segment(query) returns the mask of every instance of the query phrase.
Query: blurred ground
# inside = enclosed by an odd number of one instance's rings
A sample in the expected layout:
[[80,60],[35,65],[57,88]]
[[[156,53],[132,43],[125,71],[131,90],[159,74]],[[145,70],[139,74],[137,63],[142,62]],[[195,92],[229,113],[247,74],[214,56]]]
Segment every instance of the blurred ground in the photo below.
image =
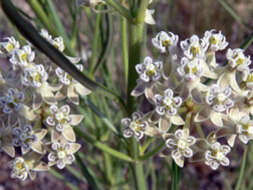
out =
[[[148,26],[148,47],[151,47],[150,39],[153,35],[153,34],[162,30],[172,31],[174,33],[179,34],[181,40],[191,36],[193,33],[202,36],[205,31],[212,29],[221,30],[227,37],[228,42],[230,42],[230,47],[234,48],[239,46],[253,30],[253,0],[227,0],[232,6],[245,23],[247,23],[247,27],[236,22],[226,10],[215,0],[156,0],[157,4],[154,3],[150,6],[156,10],[155,17],[157,24],[154,26]],[[184,180],[185,184],[181,184],[183,190],[190,190],[194,189],[205,190],[224,190],[232,188],[226,183],[235,181],[233,173],[240,163],[242,157],[232,155],[232,162],[230,168],[224,168],[215,172],[211,170],[202,164],[189,164],[185,169],[183,182]],[[32,181],[21,182],[17,180],[9,179],[10,170],[8,168],[7,163],[9,159],[6,155],[0,154],[0,190],[47,190],[51,189],[58,190],[66,190],[68,189],[64,183],[47,173],[41,173],[35,181],[31,182]],[[5,16],[0,11],[0,38],[16,34],[15,33]],[[67,29],[70,26],[66,17],[69,14],[62,0],[55,0],[61,17]],[[21,8],[25,12],[31,16],[34,16],[29,7],[25,2],[25,0],[15,0],[17,6]],[[82,36],[83,44],[87,44],[87,48],[91,47],[88,42],[88,37]],[[238,155],[242,154],[242,149],[240,147],[233,151]],[[253,45],[246,52],[253,57]],[[156,163],[158,169],[163,167],[158,157]],[[80,27],[84,27],[88,23],[80,22]],[[198,180],[196,185],[190,180],[193,178]],[[190,189],[187,183],[191,181],[191,185]],[[87,189],[84,185],[82,189]]]

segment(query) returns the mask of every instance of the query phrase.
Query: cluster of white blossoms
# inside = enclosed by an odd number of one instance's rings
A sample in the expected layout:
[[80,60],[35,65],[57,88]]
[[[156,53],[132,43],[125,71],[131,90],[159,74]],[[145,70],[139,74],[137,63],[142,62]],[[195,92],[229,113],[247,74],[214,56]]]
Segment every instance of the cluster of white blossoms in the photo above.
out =
[[[36,172],[49,170],[51,166],[56,165],[59,169],[63,169],[66,165],[71,164],[75,159],[74,154],[81,148],[80,144],[76,143],[76,137],[73,127],[78,125],[83,119],[83,115],[77,114],[73,114],[70,105],[66,104],[66,98],[72,104],[79,105],[79,96],[85,96],[92,92],[71,77],[71,76],[53,64],[41,60],[46,58],[36,58],[34,48],[29,44],[22,46],[13,36],[5,39],[0,44],[1,67],[0,70],[0,84],[1,88],[0,93],[0,151],[4,152],[14,159],[10,161],[11,173],[11,177],[23,180],[29,178],[34,179]],[[60,37],[53,38],[46,30],[42,30],[41,34],[44,38],[61,52],[65,50],[63,39]],[[83,66],[80,62],[80,58],[66,56],[79,70],[83,71]]]
[[[150,57],[146,57],[143,63],[136,65],[136,70],[139,75],[136,86],[132,92],[132,96],[139,96],[144,95],[153,106],[152,110],[146,113],[134,113],[132,118],[126,118],[122,120],[122,124],[126,126],[123,133],[125,137],[135,136],[140,141],[146,136],[161,138],[165,141],[166,146],[162,154],[168,153],[179,167],[183,167],[186,158],[190,161],[202,161],[216,171],[220,165],[228,166],[230,162],[228,156],[231,149],[235,144],[236,140],[240,143],[246,144],[253,139],[253,122],[252,118],[253,114],[253,70],[250,69],[251,62],[250,57],[245,55],[243,49],[227,49],[228,43],[224,35],[220,32],[213,30],[205,32],[204,36],[200,39],[196,34],[188,39],[179,42],[179,37],[171,32],[159,32],[152,40],[153,45],[160,53],[158,60],[154,60]],[[216,54],[219,51],[226,51],[226,61],[222,63],[217,61]]]

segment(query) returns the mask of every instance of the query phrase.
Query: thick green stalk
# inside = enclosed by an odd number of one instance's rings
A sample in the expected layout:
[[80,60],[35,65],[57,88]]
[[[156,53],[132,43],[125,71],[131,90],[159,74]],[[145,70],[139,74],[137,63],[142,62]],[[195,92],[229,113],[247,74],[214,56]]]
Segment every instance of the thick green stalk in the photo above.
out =
[[127,96],[127,109],[129,114],[133,112],[135,108],[135,99],[132,95],[131,97],[131,92],[134,88],[136,85],[136,81],[138,77],[138,75],[135,69],[135,66],[140,63],[141,63],[142,55],[143,36],[143,32],[144,24],[145,23],[135,24],[128,23],[129,37],[129,57],[128,76]]
[[[135,163],[131,164],[132,169],[133,173],[133,175],[135,182],[135,186],[136,190],[145,190],[147,189],[146,185],[146,181],[143,169],[143,163],[141,162],[137,162],[139,163]],[[132,137],[130,146],[131,150],[131,156],[136,160],[138,159],[139,151],[139,145],[137,141],[134,137]]]
[[[142,0],[139,5],[133,21],[128,20],[128,26],[129,34],[128,39],[129,43],[128,47],[129,49],[128,54],[129,52],[129,58],[128,73],[127,96],[127,107],[128,115],[130,115],[135,109],[136,104],[136,100],[135,98],[131,96],[131,92],[134,88],[136,85],[136,81],[138,77],[137,73],[135,69],[135,66],[141,62],[142,56],[143,43],[144,29],[144,24],[145,12],[148,5],[149,0]],[[136,190],[145,190],[147,189],[145,176],[144,174],[143,167],[143,163],[134,163],[130,166],[133,168],[133,175],[135,179],[135,183]],[[130,148],[131,155],[135,160],[139,158],[139,149],[138,147],[139,145],[134,138],[133,138],[130,145],[131,149]]]

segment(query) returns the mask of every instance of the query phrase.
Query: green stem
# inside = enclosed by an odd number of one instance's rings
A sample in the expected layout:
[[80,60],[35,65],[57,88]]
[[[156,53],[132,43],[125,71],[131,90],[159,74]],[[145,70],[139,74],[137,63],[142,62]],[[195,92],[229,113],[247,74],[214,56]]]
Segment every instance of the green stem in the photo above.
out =
[[[94,72],[96,61],[97,54],[98,50],[99,39],[100,35],[99,30],[100,32],[100,24],[101,20],[102,16],[101,18],[101,13],[97,13],[96,16],[95,32],[94,37],[92,41],[93,41],[92,50],[92,54],[90,63],[89,68],[89,75],[91,76]],[[98,8],[101,9],[101,7]]]
[[[145,177],[143,169],[143,163],[141,162],[138,163],[134,163],[132,164],[133,174],[135,181],[136,185],[135,183],[136,190],[147,190]],[[134,137],[132,137],[130,147],[131,145],[131,153],[132,157],[136,160],[138,159],[139,151],[139,145],[137,141]]]
[[179,183],[181,175],[180,173],[180,169],[174,161],[173,160],[172,167],[172,179],[171,190],[179,190]]
[[[136,104],[136,100],[135,98],[131,96],[131,92],[134,88],[136,85],[136,81],[138,77],[138,75],[135,69],[135,66],[141,62],[142,56],[144,30],[144,24],[145,12],[148,5],[148,0],[141,0],[137,12],[133,22],[130,20],[128,20],[128,31],[129,36],[128,37],[129,43],[128,47],[129,49],[128,53],[129,53],[128,75],[127,94],[127,107],[128,115],[129,115],[134,111]],[[134,163],[130,166],[133,168],[133,175],[135,179],[135,184],[136,190],[145,190],[147,189],[145,176],[144,174],[143,167],[143,163]],[[131,155],[136,161],[139,157],[139,150],[138,145],[135,138],[132,138],[131,145],[130,144],[131,150]]]
[[159,152],[161,151],[165,144],[164,140],[163,142],[162,142],[152,150],[143,155],[139,157],[139,160],[143,161],[146,160],[151,157],[155,155]]
[[137,189],[140,190],[145,190],[147,189],[145,176],[144,174],[143,167],[143,163],[141,162],[136,164],[135,165],[134,169],[135,171],[135,175],[137,183]]
[[242,185],[244,175],[245,171],[245,170],[247,159],[248,148],[245,148],[243,156],[241,165],[240,172],[238,180],[236,184],[236,186],[235,190],[240,190]]
[[52,24],[48,18],[48,16],[43,9],[43,8],[40,4],[38,0],[27,0],[27,1],[32,9],[33,9],[34,12],[39,19],[47,30],[53,35],[57,35],[57,33],[52,25]]
[[77,128],[75,128],[76,135],[77,133],[78,135],[78,136],[82,138],[89,143],[101,150],[108,153],[109,154],[119,159],[129,162],[134,162],[134,160],[130,157],[129,156],[110,147],[105,144],[102,143],[98,141],[92,137],[88,135],[81,130]]
[[66,169],[74,176],[78,179],[85,183],[87,183],[87,181],[83,175],[81,175],[81,173],[75,168],[71,166],[66,166]]
[[67,181],[65,177],[57,171],[53,169],[50,169],[49,172],[54,176],[62,181],[64,181],[65,184],[72,190],[79,190],[79,188],[78,188],[68,181]]
[[136,81],[138,77],[138,75],[135,69],[136,64],[142,63],[141,62],[142,54],[143,36],[143,32],[144,24],[142,23],[138,24],[134,24],[128,23],[129,37],[129,58],[128,77],[127,95],[127,99],[128,113],[132,113],[134,111],[135,107],[135,99],[132,95],[131,97],[131,92],[134,88],[136,85]]
[[113,42],[113,35],[114,37],[113,28],[113,20],[112,15],[107,14],[105,15],[106,27],[106,42],[103,42],[103,49],[101,53],[95,66],[95,68],[93,72],[95,73],[99,67],[101,65],[106,62],[106,60],[109,55],[112,48]]
[[62,24],[62,23],[57,13],[53,3],[52,0],[46,0],[48,5],[49,10],[52,15],[52,18],[57,30],[59,35],[62,36],[63,39],[66,46],[67,53],[72,56],[76,55],[75,54],[75,53],[72,48],[68,37],[64,27]]
[[128,41],[127,34],[127,20],[124,18],[122,18],[121,21],[121,32],[122,42],[123,58],[124,67],[125,77],[125,83],[127,87],[128,83],[128,69],[129,65],[128,56],[128,48],[127,50],[128,46],[127,41]]
[[109,6],[113,8],[120,14],[124,17],[128,19],[130,21],[132,21],[132,17],[129,10],[122,6],[118,1],[119,0],[104,0]]
[[92,175],[86,166],[83,162],[80,156],[78,155],[80,154],[76,154],[76,161],[80,168],[83,175],[87,180],[89,185],[93,188],[96,189],[102,189],[100,190],[104,189],[98,184],[99,183],[95,180],[98,179],[93,176]]
[[[112,170],[112,161],[111,156],[107,153],[104,152],[103,154],[104,156],[104,164],[105,170],[106,180],[109,184],[112,190],[112,186],[113,186],[115,182]],[[114,187],[113,189],[115,189]]]
[[245,50],[252,44],[253,40],[253,31],[243,43],[240,47]]

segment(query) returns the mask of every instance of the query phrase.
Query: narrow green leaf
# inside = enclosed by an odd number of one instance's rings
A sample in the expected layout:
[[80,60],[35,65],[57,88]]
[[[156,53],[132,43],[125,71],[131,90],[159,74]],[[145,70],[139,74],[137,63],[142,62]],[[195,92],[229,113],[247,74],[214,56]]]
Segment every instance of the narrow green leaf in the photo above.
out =
[[66,166],[66,169],[74,176],[81,181],[85,183],[87,183],[87,181],[85,177],[79,172],[81,171],[79,171],[75,168],[72,166]]
[[[86,99],[82,98],[81,100],[81,104],[85,104],[85,105],[89,106],[89,107],[92,111],[94,113],[100,118],[100,121],[101,119],[103,123],[117,135],[119,135],[119,132],[118,131],[110,121],[109,119],[104,116],[92,102]],[[79,110],[83,108],[79,107]]]
[[237,22],[244,26],[249,28],[248,24],[245,23],[239,16],[235,11],[228,3],[223,0],[217,0],[224,8]]
[[245,50],[246,49],[252,44],[253,40],[253,31],[243,43],[240,47]]
[[100,186],[102,185],[99,185],[95,178],[92,176],[88,169],[82,161],[82,160],[78,153],[76,155],[76,160],[78,164],[80,167],[81,171],[83,175],[87,180],[89,185],[94,189],[102,189],[100,190],[104,189]]
[[64,176],[57,171],[53,169],[50,169],[49,172],[50,173],[57,178],[65,182],[68,187],[72,190],[79,190],[79,188],[70,183]]
[[42,23],[44,26],[51,34],[56,35],[57,33],[54,28],[52,24],[48,18],[47,14],[46,14],[38,0],[27,0],[27,2],[28,2],[30,6],[33,10],[36,15]]
[[[92,53],[91,58],[89,64],[89,74],[91,77],[93,73],[94,73],[96,61],[98,50],[99,41],[100,33],[99,34],[100,28],[100,24],[102,16],[101,14],[103,13],[97,13],[96,15],[96,19],[95,30],[94,35],[92,41],[93,42],[92,49]],[[98,10],[101,10],[101,6],[99,6]]]
[[103,49],[99,57],[94,69],[93,73],[95,73],[101,64],[103,64],[103,63],[106,59],[110,52],[112,48],[113,38],[114,34],[113,36],[113,24],[112,15],[107,14],[105,15],[106,27],[106,36],[107,36],[105,44],[103,45]]

